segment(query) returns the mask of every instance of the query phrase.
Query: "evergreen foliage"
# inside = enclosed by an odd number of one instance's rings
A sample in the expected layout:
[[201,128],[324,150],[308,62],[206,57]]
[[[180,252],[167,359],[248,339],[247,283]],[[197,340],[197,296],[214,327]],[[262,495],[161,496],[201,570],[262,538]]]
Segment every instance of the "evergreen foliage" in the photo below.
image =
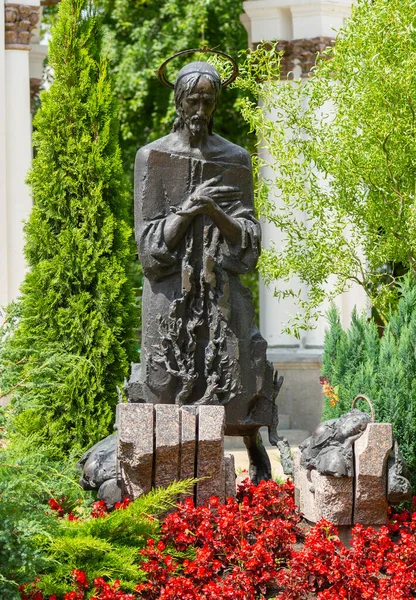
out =
[[102,25],[88,0],[64,0],[60,3],[58,20],[53,28],[48,60],[54,72],[53,85],[41,94],[41,107],[35,118],[34,144],[36,153],[29,179],[35,204],[26,227],[26,258],[29,266],[18,305],[18,324],[14,334],[5,340],[0,359],[3,394],[11,388],[15,416],[13,427],[16,435],[32,435],[63,452],[76,445],[80,449],[105,436],[113,422],[117,395],[116,387],[127,373],[133,322],[132,314],[133,298],[126,272],[131,257],[130,230],[128,224],[128,195],[124,186],[118,137],[118,109],[108,71],[108,62],[102,55]]
[[71,466],[74,460],[58,464],[51,456],[46,447],[35,447],[32,439],[23,439],[0,450],[0,597],[5,600],[18,600],[18,585],[32,580],[41,572],[50,566],[50,561],[43,547],[45,540],[52,539],[57,533],[59,524],[55,516],[48,511],[47,501],[51,498],[66,498],[66,506],[71,509],[76,507],[77,512],[88,511],[88,505],[92,503],[77,483],[75,469]]
[[[337,390],[339,401],[335,406],[331,406],[329,400],[325,397],[323,419],[335,418],[348,411],[355,396],[361,393],[367,395],[373,403],[377,422],[392,422],[394,435],[398,441],[403,455],[412,472],[413,484],[416,488],[416,297],[416,284],[411,276],[407,276],[399,289],[401,296],[396,311],[392,313],[381,340],[379,337],[377,327],[373,319],[369,320],[364,316],[353,315],[351,325],[347,332],[343,331],[337,310],[333,307],[328,315],[330,327],[325,336],[325,341],[322,373]],[[365,404],[358,408],[366,409]]]
[[58,527],[54,536],[44,542],[44,551],[49,561],[39,586],[47,598],[49,594],[64,594],[72,583],[71,572],[75,569],[85,571],[88,580],[92,581],[98,577],[105,577],[108,581],[120,580],[122,589],[133,592],[138,582],[144,581],[144,574],[141,567],[140,549],[144,548],[149,538],[157,539],[160,532],[160,522],[155,518],[175,506],[179,494],[189,493],[195,481],[190,479],[179,482],[175,482],[165,489],[159,487],[148,494],[139,497],[125,509],[117,510],[106,516],[75,521],[64,519],[58,519]]

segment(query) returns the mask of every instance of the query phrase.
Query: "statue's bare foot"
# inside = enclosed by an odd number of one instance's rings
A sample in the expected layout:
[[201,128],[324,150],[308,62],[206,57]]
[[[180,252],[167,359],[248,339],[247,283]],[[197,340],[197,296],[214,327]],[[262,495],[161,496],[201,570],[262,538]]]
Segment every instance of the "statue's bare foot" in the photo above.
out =
[[244,440],[248,453],[250,465],[249,468],[249,472],[250,478],[253,484],[258,485],[263,480],[268,481],[272,477],[270,460],[266,450],[263,444],[259,430],[256,433],[250,436],[244,436]]

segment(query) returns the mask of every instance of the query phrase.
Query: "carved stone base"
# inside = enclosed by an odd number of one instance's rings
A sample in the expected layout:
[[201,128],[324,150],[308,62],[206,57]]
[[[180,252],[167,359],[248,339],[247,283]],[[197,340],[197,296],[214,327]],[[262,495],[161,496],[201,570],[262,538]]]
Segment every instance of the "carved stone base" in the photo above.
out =
[[[117,406],[117,448],[121,476],[122,494],[134,499],[154,487],[164,487],[180,479],[197,477],[202,479],[197,484],[194,492],[196,504],[200,505],[209,500],[210,496],[215,495],[223,502],[226,496],[235,496],[235,477],[233,461],[229,459],[224,460],[224,406],[177,407],[176,405],[163,404],[155,405],[143,403],[122,403]],[[225,462],[227,462],[227,480],[226,475]]]

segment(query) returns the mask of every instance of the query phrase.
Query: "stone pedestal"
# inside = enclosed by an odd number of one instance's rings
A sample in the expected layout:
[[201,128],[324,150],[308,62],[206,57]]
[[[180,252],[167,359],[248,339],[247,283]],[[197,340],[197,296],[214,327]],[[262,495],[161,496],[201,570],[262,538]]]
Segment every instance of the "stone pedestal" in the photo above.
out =
[[196,504],[199,505],[209,500],[212,495],[218,496],[222,501],[224,498],[225,490],[224,445],[225,415],[224,410],[220,411],[218,406],[200,406],[198,409],[198,443],[197,450],[198,454],[197,463],[197,477],[203,479],[197,483],[196,490]]
[[393,446],[392,425],[383,423],[370,423],[363,434],[355,443],[355,475],[356,479],[355,486],[354,523],[360,523],[364,525],[378,525],[385,524],[387,519],[387,502],[386,493],[387,487],[386,476],[388,455]]
[[387,519],[387,463],[390,451],[393,446],[392,424],[369,423],[362,436],[354,442],[354,477],[341,477],[325,476],[314,470],[309,471],[300,464],[301,451],[296,449],[293,455],[294,465],[295,501],[300,510],[308,521],[315,523],[324,518],[339,526],[343,526],[345,530],[349,532],[353,524],[359,523],[365,526],[371,525],[376,528],[386,523]]
[[296,447],[293,451],[294,481],[295,485],[295,502],[305,519],[313,523],[317,522],[315,502],[315,496],[312,490],[312,484],[310,472],[300,465],[301,451]]
[[155,446],[154,469],[154,487],[165,487],[174,481],[179,480],[179,464],[180,458],[179,454],[180,448],[180,430],[179,407],[174,405],[167,405],[161,404],[155,406]]
[[203,504],[214,494],[222,502],[226,496],[235,496],[235,471],[233,457],[227,455],[227,481],[225,477],[224,442],[225,412],[222,406],[180,407],[166,404],[124,403],[117,407],[117,452],[122,483],[122,493],[134,499],[156,487],[165,487],[179,479],[202,478],[195,487],[194,496],[196,504]]
[[316,513],[316,522],[323,518],[333,523],[339,525],[348,525],[352,523],[353,507],[353,477],[341,477],[326,476],[322,475],[316,471],[311,471],[312,486],[314,491],[314,496]]
[[120,464],[120,471],[122,483],[122,496],[128,495],[132,500],[151,490],[153,481],[154,425],[154,406],[149,404],[118,404],[117,409],[118,457]]
[[181,438],[180,442],[181,446],[180,479],[186,479],[195,477],[196,451],[196,436],[197,414],[197,407],[188,406],[190,407],[183,407],[180,412],[181,424]]
[[229,453],[225,453],[224,456],[225,482],[225,499],[236,496],[236,481],[235,460],[234,455]]

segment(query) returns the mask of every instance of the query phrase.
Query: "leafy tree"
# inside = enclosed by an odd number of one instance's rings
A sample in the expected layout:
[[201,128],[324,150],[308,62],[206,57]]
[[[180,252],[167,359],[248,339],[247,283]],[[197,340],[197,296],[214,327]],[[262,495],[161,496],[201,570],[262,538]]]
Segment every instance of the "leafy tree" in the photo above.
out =
[[34,207],[26,227],[26,257],[29,269],[21,289],[16,330],[4,340],[0,358],[3,394],[12,389],[13,429],[18,436],[35,436],[38,442],[45,441],[59,453],[75,446],[82,448],[106,435],[114,420],[114,408],[117,402],[116,386],[121,383],[127,372],[132,332],[132,294],[126,271],[131,256],[130,229],[128,225],[128,195],[123,183],[120,150],[118,146],[118,109],[108,72],[108,60],[102,57],[102,26],[91,3],[86,0],[62,0],[59,10],[59,17],[53,30],[49,53],[49,62],[54,71],[54,81],[49,90],[42,93],[41,107],[36,116],[34,141],[36,155],[29,178],[34,200]]
[[[170,132],[174,119],[174,109],[173,94],[159,82],[155,72],[168,57],[181,50],[200,47],[205,44],[237,56],[239,51],[247,47],[247,34],[239,19],[239,15],[243,12],[242,0],[195,0],[189,3],[178,0],[96,0],[104,13],[112,52],[111,62],[116,84],[116,89],[121,101],[120,117],[123,159],[126,171],[132,171],[136,150],[147,143]],[[228,139],[247,147],[248,128],[236,109],[236,101],[242,95],[237,89],[229,90],[222,96],[220,109],[216,116],[216,131]],[[178,69],[188,60],[197,60],[197,56],[188,55],[181,59],[176,59],[169,71],[169,76],[172,81]]]
[[[416,240],[415,230],[416,132],[416,73],[414,67],[416,56],[416,0],[358,0],[353,7],[352,16],[337,37],[335,45],[323,53],[313,74],[307,81],[282,86],[278,81],[259,84],[265,111],[249,105],[244,114],[269,154],[269,163],[275,172],[269,186],[278,200],[278,208],[271,195],[262,212],[282,230],[285,243],[283,250],[274,248],[265,253],[261,267],[266,280],[287,280],[287,287],[279,295],[289,294],[296,298],[302,313],[292,322],[295,330],[306,326],[319,313],[323,299],[335,296],[355,281],[363,286],[384,322],[398,299],[397,276],[409,269],[415,274]],[[308,287],[307,297],[302,297],[293,281],[294,274]]]

